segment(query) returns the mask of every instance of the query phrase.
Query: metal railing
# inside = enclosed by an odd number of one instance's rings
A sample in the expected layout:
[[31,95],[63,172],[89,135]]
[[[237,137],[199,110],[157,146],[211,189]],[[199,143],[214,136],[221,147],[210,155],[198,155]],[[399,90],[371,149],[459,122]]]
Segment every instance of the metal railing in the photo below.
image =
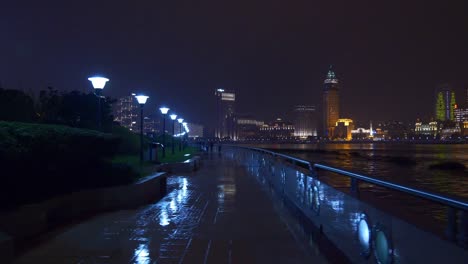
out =
[[[446,234],[449,240],[456,240],[458,232],[459,243],[464,247],[468,247],[468,202],[456,200],[444,196],[408,187],[382,180],[380,180],[367,176],[352,172],[347,171],[322,164],[314,163],[306,160],[260,148],[232,145],[228,145],[231,147],[246,149],[263,153],[279,158],[294,165],[308,169],[314,177],[318,177],[317,170],[323,170],[349,177],[351,180],[351,194],[359,194],[359,181],[365,182],[386,188],[392,190],[405,193],[416,197],[435,202],[448,207]],[[457,211],[459,211],[458,217],[459,227],[457,231]]]

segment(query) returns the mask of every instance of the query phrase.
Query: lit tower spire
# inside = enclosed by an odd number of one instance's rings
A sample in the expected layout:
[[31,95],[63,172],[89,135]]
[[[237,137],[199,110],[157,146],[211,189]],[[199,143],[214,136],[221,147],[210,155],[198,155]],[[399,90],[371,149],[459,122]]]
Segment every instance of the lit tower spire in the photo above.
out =
[[325,79],[324,83],[338,83],[338,79],[337,79],[335,74],[333,70],[333,65],[330,65],[329,70],[327,74],[327,78]]
[[370,132],[369,137],[372,138],[373,138],[374,134],[372,125],[372,121],[370,121]]

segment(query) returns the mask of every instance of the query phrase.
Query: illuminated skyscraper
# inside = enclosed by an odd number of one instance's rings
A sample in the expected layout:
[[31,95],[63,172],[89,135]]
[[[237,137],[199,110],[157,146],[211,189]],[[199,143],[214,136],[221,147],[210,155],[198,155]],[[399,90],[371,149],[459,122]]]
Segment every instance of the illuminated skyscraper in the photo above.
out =
[[315,106],[311,105],[298,105],[294,107],[294,116],[295,114],[294,125],[295,128],[294,132],[294,136],[302,138],[306,138],[310,136],[317,136],[317,121],[316,110]]
[[340,111],[339,106],[339,96],[338,81],[333,70],[331,65],[327,75],[327,77],[324,82],[323,105],[323,126],[324,132],[323,136],[330,139],[333,137],[333,133],[336,123],[339,118]]
[[227,91],[220,88],[215,91],[217,108],[216,111],[217,118],[216,116],[216,124],[215,137],[222,139],[222,138],[237,139],[236,133],[235,120],[235,93],[232,91]]
[[436,99],[435,112],[436,120],[442,121],[446,121],[449,120],[454,121],[455,117],[454,112],[456,103],[455,98],[455,92],[446,86],[444,86],[440,89],[439,89],[436,95]]

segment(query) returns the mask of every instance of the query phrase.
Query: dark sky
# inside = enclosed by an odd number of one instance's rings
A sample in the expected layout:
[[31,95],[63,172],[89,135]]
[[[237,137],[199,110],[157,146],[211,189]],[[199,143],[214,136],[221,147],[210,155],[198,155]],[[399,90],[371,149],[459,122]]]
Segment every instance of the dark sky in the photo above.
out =
[[87,77],[96,73],[101,73],[112,80],[103,92],[113,98],[140,91],[150,94],[149,109],[165,103],[192,121],[205,123],[210,120],[214,110],[213,95],[216,88],[234,89],[237,93],[238,112],[251,113],[262,119],[269,119],[289,112],[294,104],[316,104],[320,102],[324,80],[329,64],[333,64],[341,82],[342,116],[362,121],[372,120],[412,120],[418,117],[429,117],[433,110],[434,88],[440,83],[451,82],[457,93],[458,101],[464,101],[464,92],[468,84],[468,18],[466,1],[360,1],[324,1],[302,0],[293,1],[217,0],[164,0],[119,1],[95,0],[68,1],[4,0],[0,5],[0,82],[6,88],[38,91],[50,85],[60,90],[91,90]]

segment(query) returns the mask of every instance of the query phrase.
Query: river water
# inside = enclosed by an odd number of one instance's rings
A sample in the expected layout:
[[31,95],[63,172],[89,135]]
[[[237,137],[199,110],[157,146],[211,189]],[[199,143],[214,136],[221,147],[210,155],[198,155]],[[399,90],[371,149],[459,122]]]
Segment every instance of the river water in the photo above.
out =
[[468,170],[452,170],[430,169],[431,165],[438,164],[449,161],[457,162],[468,168],[468,144],[453,144],[449,145],[435,144],[391,144],[377,143],[349,144],[344,143],[340,144],[270,144],[256,145],[256,147],[271,149],[283,153],[301,158],[315,163],[319,163],[336,167],[396,183],[450,196],[468,199]]
[[[323,164],[362,174],[406,186],[446,196],[468,202],[468,150],[468,144],[414,144],[368,143],[356,144],[340,143],[338,144],[259,144],[250,146],[268,149],[293,156],[316,163]],[[361,184],[361,189],[372,196],[368,200],[381,206],[411,222],[416,222],[424,228],[442,235],[446,220],[446,207],[419,199],[370,184]],[[320,179],[332,186],[345,192],[349,190],[350,182],[349,178],[330,173],[320,173]],[[454,162],[465,165],[465,169],[430,169],[431,165],[440,164],[447,162]],[[420,221],[424,217],[429,221]]]

